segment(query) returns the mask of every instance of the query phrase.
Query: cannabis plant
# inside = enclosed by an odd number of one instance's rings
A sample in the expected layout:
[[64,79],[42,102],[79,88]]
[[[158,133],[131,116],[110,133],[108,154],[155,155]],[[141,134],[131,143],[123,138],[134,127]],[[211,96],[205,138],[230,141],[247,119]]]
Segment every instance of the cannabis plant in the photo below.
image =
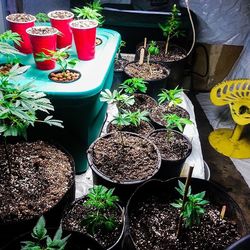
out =
[[43,52],[37,53],[35,59],[38,62],[42,62],[48,60],[54,60],[59,66],[63,74],[65,74],[65,73],[69,66],[70,67],[74,67],[79,60],[76,58],[67,59],[68,54],[67,51],[69,48],[70,47],[66,47],[56,51],[50,50],[46,50],[48,51],[48,55]]
[[92,4],[88,4],[87,6],[83,6],[82,8],[76,7],[73,9],[72,10],[75,14],[78,19],[92,19],[97,20],[100,27],[103,23],[104,22],[104,18],[102,14],[101,13],[102,9],[103,9],[99,0],[96,0],[95,2],[94,0]]
[[171,129],[178,128],[182,133],[184,129],[184,125],[193,124],[193,123],[190,119],[179,117],[178,115],[174,114],[167,114],[163,116],[164,121],[165,119],[166,124],[166,128],[169,129]]
[[120,43],[117,53],[116,61],[117,60],[122,58],[121,55],[121,49],[124,47],[126,47],[126,42],[122,40],[121,39]]
[[136,77],[125,80],[122,84],[121,83],[119,88],[120,88],[125,91],[125,93],[134,95],[133,94],[138,91],[139,92],[146,93],[147,89],[147,86],[145,85],[149,84],[141,78],[134,78]]
[[181,36],[179,35],[183,35],[183,33],[180,28],[181,28],[181,23],[180,12],[175,3],[172,7],[171,14],[169,18],[168,16],[166,23],[162,24],[159,24],[159,26],[163,32],[163,36],[167,38],[165,48],[165,54],[166,56],[168,52],[169,42],[171,38]]
[[129,111],[125,111],[124,114],[127,120],[129,126],[130,125],[137,127],[140,126],[141,122],[143,121],[147,122],[149,121],[148,117],[149,113],[148,111],[142,111],[138,110],[134,112]]
[[151,55],[158,55],[159,53],[159,47],[157,46],[155,41],[151,41],[149,44],[147,51],[148,53],[147,59],[147,63],[149,64]]
[[45,219],[42,215],[38,221],[31,234],[33,241],[25,241],[21,242],[21,250],[64,250],[70,235],[66,236],[67,237],[62,238],[62,230],[61,225],[58,229],[55,234],[53,238],[52,238],[48,235],[45,223]]
[[92,233],[93,234],[99,229],[103,230],[110,231],[114,230],[117,225],[117,222],[113,216],[108,216],[108,211],[109,211],[116,208],[115,202],[119,201],[119,200],[118,196],[113,195],[114,189],[107,189],[106,187],[99,185],[97,185],[92,188],[91,188],[89,193],[87,196],[87,201],[83,203],[83,206],[89,207],[91,210],[86,216],[83,221],[83,224],[87,227],[88,231]]
[[46,13],[40,12],[35,15],[36,18],[36,22],[39,23],[44,23],[49,22],[50,19],[49,18]]
[[171,203],[172,206],[178,209],[182,209],[180,216],[183,218],[184,224],[186,228],[190,228],[194,225],[200,224],[201,219],[205,212],[204,206],[208,204],[209,203],[208,201],[204,199],[206,193],[205,191],[195,194],[190,193],[192,192],[191,186],[189,186],[189,187],[186,200],[183,205],[183,198],[184,194],[185,186],[181,181],[178,181],[178,186],[180,187],[175,187],[176,191],[183,197],[178,199],[173,203]]
[[180,98],[180,94],[183,93],[183,89],[178,87],[169,90],[163,89],[159,95],[158,93],[158,100],[159,104],[164,104],[162,103],[168,102],[167,108],[170,107],[175,106],[182,103],[183,100]]

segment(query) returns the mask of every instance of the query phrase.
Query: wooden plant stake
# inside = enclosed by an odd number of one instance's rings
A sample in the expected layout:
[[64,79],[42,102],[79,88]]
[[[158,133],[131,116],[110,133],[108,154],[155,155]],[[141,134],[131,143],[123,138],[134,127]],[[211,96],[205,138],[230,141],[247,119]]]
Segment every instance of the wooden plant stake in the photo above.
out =
[[225,215],[226,209],[226,205],[223,205],[221,211],[220,215],[220,219],[223,220]]
[[[183,211],[187,198],[188,191],[190,184],[191,179],[193,170],[194,168],[194,166],[190,166],[189,168],[188,175],[186,179],[184,193],[183,197],[182,206],[180,213],[181,214]],[[180,215],[179,218],[177,230],[176,235],[178,239],[181,233],[182,227],[182,216]]]
[[142,65],[144,61],[145,54],[147,42],[147,38],[145,36],[144,41],[143,49],[142,47],[140,50],[139,66],[140,65]]

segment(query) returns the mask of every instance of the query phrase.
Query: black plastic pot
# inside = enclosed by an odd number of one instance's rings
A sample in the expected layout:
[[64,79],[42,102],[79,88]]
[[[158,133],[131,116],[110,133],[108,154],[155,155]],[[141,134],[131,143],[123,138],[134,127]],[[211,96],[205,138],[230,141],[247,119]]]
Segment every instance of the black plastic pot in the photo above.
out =
[[55,146],[67,155],[70,161],[72,169],[72,175],[73,177],[72,182],[68,188],[67,192],[64,195],[56,204],[47,211],[42,214],[37,215],[30,219],[8,222],[4,223],[0,223],[0,230],[1,234],[0,241],[0,249],[4,245],[20,235],[26,232],[31,231],[41,215],[44,215],[48,227],[57,227],[59,226],[63,210],[67,206],[75,199],[75,166],[74,161],[71,155],[60,145],[54,143],[50,143]]
[[[63,237],[70,235],[70,237],[66,246],[65,250],[104,250],[104,249],[99,243],[94,240],[94,238],[88,235],[84,235],[77,232],[73,232],[63,231]],[[20,242],[29,240],[34,241],[34,240],[31,236],[31,231],[29,232],[21,235],[2,248],[0,249],[5,250],[20,250]],[[50,237],[54,236],[55,233],[57,229],[55,228],[48,228],[48,233]]]
[[71,69],[66,69],[70,71],[71,72],[80,74],[78,75],[80,76],[76,79],[68,81],[61,81],[52,79],[52,78],[51,74],[53,73],[58,74],[56,73],[61,73],[64,71],[60,70],[56,70],[51,72],[48,76],[49,79],[54,82],[65,84],[74,82],[81,78],[81,73],[79,71]]
[[250,234],[249,234],[245,236],[239,240],[234,243],[225,250],[249,250],[250,248]]
[[[178,185],[178,179],[184,183],[186,178],[173,178],[167,181],[154,180],[150,180],[146,182],[139,187],[135,191],[130,198],[126,207],[126,228],[125,235],[123,243],[123,250],[136,250],[132,235],[131,235],[129,226],[130,220],[129,220],[131,212],[136,204],[141,201],[145,200],[147,197],[154,196],[160,197],[162,199],[171,201],[175,199],[179,198],[179,193],[175,189]],[[244,217],[240,208],[236,202],[224,191],[217,185],[211,182],[202,179],[192,178],[190,184],[192,188],[192,192],[195,193],[206,191],[206,198],[210,203],[222,207],[224,204],[227,207],[226,216],[233,220],[237,223],[238,230],[241,235],[245,235],[247,231],[247,225]]]
[[110,137],[110,136],[115,133],[110,133],[103,136],[99,138],[94,142],[91,144],[87,152],[87,156],[89,165],[91,167],[93,175],[93,183],[96,185],[101,185],[105,186],[109,188],[115,188],[114,193],[119,196],[121,202],[127,203],[126,202],[130,196],[139,185],[152,178],[156,175],[160,168],[161,162],[161,158],[160,153],[157,147],[149,140],[145,138],[134,133],[127,132],[123,132],[121,133],[125,133],[144,139],[142,140],[147,140],[149,144],[152,144],[158,157],[158,162],[156,166],[155,165],[155,170],[153,174],[144,179],[140,180],[122,181],[119,182],[111,179],[111,178],[105,175],[94,165],[93,156],[94,147],[96,142],[100,139],[106,137]]
[[[167,80],[169,76],[170,72],[170,69],[166,66],[161,63],[151,61],[151,63],[156,63],[160,65],[165,68],[165,73],[168,75],[161,79],[150,80],[146,79],[144,79],[147,83],[148,81],[147,90],[147,94],[155,99],[156,99],[158,94],[160,93],[162,89],[166,88],[167,84]],[[126,80],[127,79],[134,77],[139,77],[137,76],[133,76],[126,70],[127,65],[137,63],[137,61],[132,61],[134,62],[129,62],[124,68],[124,72],[126,76]]]
[[96,46],[100,46],[103,42],[101,38],[99,37],[97,37],[96,40]]
[[[179,177],[184,163],[185,161],[191,153],[192,151],[192,145],[189,139],[181,133],[177,131],[173,130],[170,130],[177,134],[181,135],[184,139],[185,138],[188,143],[189,147],[189,149],[186,155],[182,158],[177,160],[173,160],[165,159],[161,156],[161,165],[160,169],[155,177],[158,179],[162,180],[166,180],[175,177]],[[158,129],[151,133],[150,133],[148,137],[149,137],[156,133],[168,131],[165,129]]]
[[[122,226],[121,233],[119,237],[113,245],[108,248],[104,248],[104,247],[101,249],[112,250],[120,250],[121,248],[122,240],[125,228],[125,217],[124,208],[123,208],[117,203],[116,202],[116,207],[118,208],[121,213],[122,221]],[[88,198],[85,196],[81,198],[79,198],[76,200],[64,210],[64,213],[62,217],[62,226],[63,230],[65,226],[64,222],[64,219],[72,208],[73,208],[75,204],[80,202],[81,201],[82,203]],[[80,232],[78,232],[79,236],[81,235],[83,237],[90,238],[94,241],[96,241],[93,236],[92,236],[89,234],[84,234]],[[71,233],[71,231],[68,232]],[[100,243],[97,244],[100,245]],[[92,249],[95,250],[95,248]],[[74,250],[76,249],[71,249]]]

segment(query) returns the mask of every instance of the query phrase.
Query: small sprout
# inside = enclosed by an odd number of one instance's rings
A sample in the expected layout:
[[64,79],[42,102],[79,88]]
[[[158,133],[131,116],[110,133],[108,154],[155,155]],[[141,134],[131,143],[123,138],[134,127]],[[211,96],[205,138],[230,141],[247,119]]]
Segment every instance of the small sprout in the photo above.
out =
[[121,49],[124,47],[126,47],[126,42],[122,40],[121,40],[117,53],[116,61],[117,60],[121,58],[122,58],[121,55]]
[[149,44],[148,51],[147,49],[148,54],[147,59],[147,63],[149,64],[151,54],[152,55],[157,55],[159,54],[159,50],[158,46],[157,46],[155,41],[151,41]]
[[167,39],[165,47],[165,55],[167,55],[168,51],[169,42],[171,38],[176,37],[180,37],[178,36],[183,35],[183,33],[180,29],[181,27],[181,23],[180,12],[175,3],[172,8],[171,15],[171,16],[167,18],[167,20],[165,24],[159,24],[159,26],[163,32],[163,36],[166,37],[167,37]]
[[93,4],[89,4],[86,6],[81,7],[83,8],[76,7],[73,9],[71,10],[77,15],[75,16],[79,19],[92,19],[98,21],[99,26],[101,26],[104,22],[104,18],[102,14],[101,13],[102,9],[103,9],[99,0],[97,0],[92,3]]
[[146,83],[147,85],[148,83],[141,78],[134,78],[136,77],[125,80],[120,86],[120,88],[124,90],[125,92],[129,94],[133,94],[138,91],[139,92],[146,93],[147,89]]
[[112,119],[112,124],[116,125],[120,131],[123,128],[121,127],[128,126],[130,125],[128,118],[128,116],[126,114],[122,113],[119,112],[116,116],[115,114],[113,121]]
[[31,235],[34,240],[35,241],[25,241],[21,242],[21,250],[52,250],[61,249],[61,250],[65,249],[65,247],[70,236],[71,235],[69,235],[64,238],[62,238],[62,230],[61,226],[59,227],[54,236],[53,239],[47,234],[47,230],[45,226],[45,220],[43,216],[38,220],[38,221],[31,234]]
[[[205,191],[195,194],[191,194],[192,191],[190,186],[188,190],[187,199],[184,205],[184,207],[183,204],[183,198],[181,198],[177,199],[174,203],[171,203],[172,206],[178,209],[180,209],[183,207],[183,211],[181,212],[180,216],[183,218],[184,224],[186,228],[190,228],[194,225],[196,225],[200,224],[201,218],[204,214],[206,209],[202,208],[210,202],[204,199],[206,193]],[[178,181],[178,183],[179,187],[175,187],[175,188],[182,197],[184,196],[185,185],[180,181]]]
[[186,118],[182,118],[175,114],[167,114],[163,116],[164,121],[165,119],[166,124],[166,128],[169,129],[171,129],[178,128],[182,133],[184,129],[183,125],[193,124],[193,122],[189,119]]
[[178,88],[178,85],[176,88],[168,90],[164,89],[162,91],[158,96],[159,97],[158,100],[159,104],[163,104],[164,102],[168,102],[168,107],[175,106],[182,103],[183,100],[180,98],[180,94],[183,93],[183,88]]
[[117,222],[114,217],[110,216],[110,218],[107,214],[107,211],[111,209],[111,210],[116,208],[115,202],[118,202],[119,200],[118,196],[113,195],[114,189],[107,189],[106,187],[99,185],[97,185],[90,189],[90,193],[86,196],[88,197],[87,201],[83,203],[83,206],[86,206],[93,209],[92,211],[88,213],[86,217],[83,221],[83,224],[87,226],[88,231],[92,233],[93,234],[95,233],[97,229],[103,229],[107,231],[111,231],[114,230],[117,225]]
[[49,22],[50,19],[49,18],[46,13],[40,12],[35,15],[36,18],[36,22],[39,23],[44,23]]
[[148,117],[149,113],[148,111],[142,111],[138,110],[134,112],[128,111],[127,111],[124,113],[127,118],[129,125],[136,126],[136,127],[140,126],[141,122],[143,121],[147,122],[149,121]]
[[20,41],[22,41],[22,40],[19,34],[15,32],[10,31],[12,30],[7,30],[7,31],[1,34],[0,35],[0,42],[1,42],[5,43],[12,42],[15,44],[20,45]]
[[57,62],[60,67],[62,72],[65,73],[65,72],[70,66],[73,67],[76,65],[79,60],[76,58],[67,59],[68,54],[67,51],[69,48],[70,47],[66,47],[56,51],[50,50],[46,50],[48,51],[48,55],[43,52],[37,53],[35,59],[38,62],[42,62],[48,60],[53,60]]

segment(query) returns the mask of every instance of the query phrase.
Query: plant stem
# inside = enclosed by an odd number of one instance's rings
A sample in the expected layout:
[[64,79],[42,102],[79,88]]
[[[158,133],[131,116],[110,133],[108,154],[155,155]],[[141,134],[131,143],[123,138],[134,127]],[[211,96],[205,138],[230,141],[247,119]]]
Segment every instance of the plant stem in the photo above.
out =
[[168,48],[169,44],[170,34],[169,36],[168,34],[166,43],[165,48],[165,56],[166,56],[168,52]]
[[[190,165],[188,175],[186,179],[184,193],[183,197],[182,206],[180,213],[181,214],[183,211],[187,198],[188,191],[192,175],[193,169],[195,167],[191,166]],[[178,239],[181,233],[182,227],[182,216],[180,215],[179,218],[177,230],[176,235]]]
[[6,137],[4,137],[4,145],[5,153],[7,161],[8,169],[10,177],[10,181],[11,179],[12,174],[11,169],[11,160],[10,156],[8,152],[8,149]]

